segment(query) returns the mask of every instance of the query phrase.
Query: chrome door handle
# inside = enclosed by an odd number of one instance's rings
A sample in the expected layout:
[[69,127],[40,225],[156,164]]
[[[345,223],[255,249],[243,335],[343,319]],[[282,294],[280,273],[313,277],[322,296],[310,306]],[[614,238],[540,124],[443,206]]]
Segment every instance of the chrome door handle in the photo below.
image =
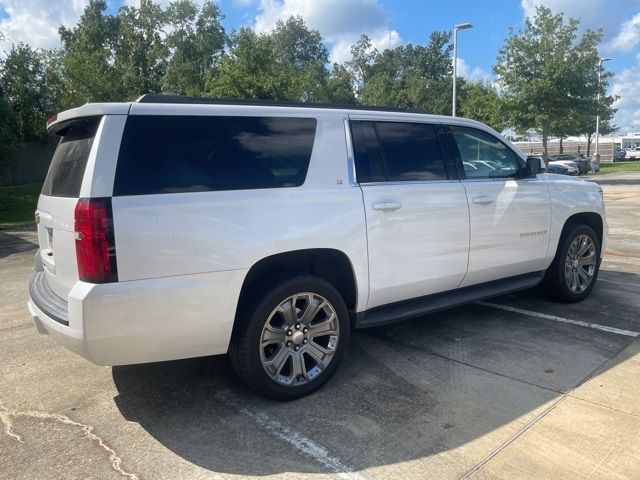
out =
[[381,202],[377,203],[372,204],[372,209],[387,212],[396,210],[401,208],[401,204],[396,202]]
[[493,203],[494,200],[490,197],[485,195],[481,196],[473,197],[472,202],[475,204],[487,205]]

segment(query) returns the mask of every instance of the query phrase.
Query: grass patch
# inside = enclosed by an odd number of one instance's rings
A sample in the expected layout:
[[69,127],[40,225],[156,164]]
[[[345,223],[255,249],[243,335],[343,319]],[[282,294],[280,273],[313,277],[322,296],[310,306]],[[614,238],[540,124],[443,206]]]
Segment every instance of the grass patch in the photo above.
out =
[[603,173],[631,172],[640,172],[640,161],[630,161],[626,162],[604,163],[600,163],[600,172]]
[[43,184],[35,183],[20,186],[6,187],[0,187],[0,229],[4,229],[30,226],[35,224],[34,213],[36,208],[39,195]]

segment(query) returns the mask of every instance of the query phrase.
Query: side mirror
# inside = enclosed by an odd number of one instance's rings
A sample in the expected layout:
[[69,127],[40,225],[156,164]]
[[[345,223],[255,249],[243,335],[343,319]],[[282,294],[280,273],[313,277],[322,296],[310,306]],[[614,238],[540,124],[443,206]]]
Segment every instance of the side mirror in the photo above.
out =
[[527,176],[535,175],[539,173],[543,173],[547,170],[543,159],[539,157],[527,157],[526,166],[526,170]]

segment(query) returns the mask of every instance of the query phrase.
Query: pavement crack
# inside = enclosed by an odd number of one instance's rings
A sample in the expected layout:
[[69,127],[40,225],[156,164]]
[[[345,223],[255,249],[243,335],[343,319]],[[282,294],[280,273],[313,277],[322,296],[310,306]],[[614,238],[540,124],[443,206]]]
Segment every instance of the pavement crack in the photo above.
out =
[[13,431],[13,424],[10,415],[7,411],[0,410],[0,420],[5,428],[5,433],[9,436],[15,439],[21,443],[25,443],[21,436]]
[[5,428],[5,433],[20,442],[25,443],[21,436],[14,432],[11,417],[22,417],[33,418],[43,420],[51,420],[68,425],[80,428],[86,438],[94,442],[107,453],[112,468],[119,474],[132,480],[141,480],[137,474],[125,471],[121,466],[122,462],[121,457],[117,455],[116,451],[111,447],[98,435],[94,431],[94,427],[89,425],[74,421],[65,415],[40,411],[26,410],[28,411],[19,411],[6,407],[0,400],[0,420]]

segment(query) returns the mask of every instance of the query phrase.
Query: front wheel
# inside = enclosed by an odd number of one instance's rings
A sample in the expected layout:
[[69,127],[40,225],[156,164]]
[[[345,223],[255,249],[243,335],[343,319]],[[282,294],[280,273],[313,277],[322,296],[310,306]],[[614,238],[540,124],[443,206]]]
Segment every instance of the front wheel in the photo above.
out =
[[588,296],[595,284],[599,270],[600,260],[600,243],[593,229],[586,225],[570,225],[568,231],[562,237],[556,255],[543,280],[543,286],[551,297],[564,302],[579,302]]
[[308,394],[322,386],[331,376],[342,359],[349,339],[350,325],[348,312],[343,298],[331,284],[317,277],[307,276],[285,281],[256,299],[256,307],[247,309],[245,317],[240,319],[230,347],[229,356],[234,369],[247,385],[263,394],[278,400],[289,400]]

